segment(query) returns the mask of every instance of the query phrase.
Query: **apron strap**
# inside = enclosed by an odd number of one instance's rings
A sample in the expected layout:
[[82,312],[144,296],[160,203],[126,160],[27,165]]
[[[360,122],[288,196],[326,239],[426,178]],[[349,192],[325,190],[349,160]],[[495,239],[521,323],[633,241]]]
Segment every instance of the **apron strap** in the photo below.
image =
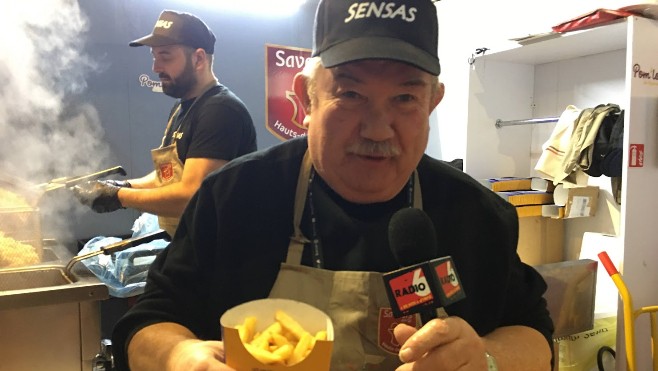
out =
[[181,107],[181,103],[179,102],[176,107],[174,111],[171,115],[168,121],[167,125],[165,129],[164,135],[162,139],[161,144],[159,148],[163,148],[165,146],[165,142],[169,133],[169,132],[172,128],[173,122],[176,121]]
[[306,151],[302,161],[296,189],[293,220],[294,234],[290,238],[290,240],[286,262],[290,264],[298,265],[301,263],[302,253],[305,245],[311,241],[303,235],[300,227],[307,195],[309,178],[312,165],[312,162],[308,151]]

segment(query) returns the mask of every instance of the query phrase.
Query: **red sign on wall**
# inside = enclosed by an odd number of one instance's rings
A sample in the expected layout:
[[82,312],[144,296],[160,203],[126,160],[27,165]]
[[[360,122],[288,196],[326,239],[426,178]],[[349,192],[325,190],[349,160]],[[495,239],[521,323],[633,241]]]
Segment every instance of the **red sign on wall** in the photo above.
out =
[[294,76],[303,69],[312,51],[307,49],[266,44],[266,69],[265,73],[266,83],[266,128],[274,135],[283,141],[306,134],[306,130],[303,126],[304,111],[301,103],[292,90]]
[[629,149],[629,167],[643,167],[644,161],[644,144],[630,144]]

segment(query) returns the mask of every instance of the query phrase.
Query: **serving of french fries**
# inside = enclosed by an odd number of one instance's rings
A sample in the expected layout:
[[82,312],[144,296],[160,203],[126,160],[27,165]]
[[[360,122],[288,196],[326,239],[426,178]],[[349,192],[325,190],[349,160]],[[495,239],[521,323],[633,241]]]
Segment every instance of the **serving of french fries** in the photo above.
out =
[[238,331],[239,336],[245,348],[255,359],[264,364],[291,366],[300,362],[311,352],[317,340],[327,340],[327,330],[322,330],[313,335],[307,331],[294,319],[283,310],[276,310],[274,316],[275,321],[261,332],[256,332],[257,320],[256,316],[247,316],[242,323],[235,326]]

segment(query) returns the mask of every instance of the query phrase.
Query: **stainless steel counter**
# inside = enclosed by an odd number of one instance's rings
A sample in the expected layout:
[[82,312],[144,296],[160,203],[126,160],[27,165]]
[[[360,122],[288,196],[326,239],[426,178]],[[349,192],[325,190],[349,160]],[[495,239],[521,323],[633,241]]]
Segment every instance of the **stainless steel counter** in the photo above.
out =
[[33,266],[0,270],[0,344],[0,371],[8,370],[51,370],[55,371],[92,370],[92,361],[100,349],[100,301],[109,298],[108,288],[81,264],[77,265],[69,278],[65,273],[65,265],[74,256],[65,247],[51,241],[44,241],[42,263]]

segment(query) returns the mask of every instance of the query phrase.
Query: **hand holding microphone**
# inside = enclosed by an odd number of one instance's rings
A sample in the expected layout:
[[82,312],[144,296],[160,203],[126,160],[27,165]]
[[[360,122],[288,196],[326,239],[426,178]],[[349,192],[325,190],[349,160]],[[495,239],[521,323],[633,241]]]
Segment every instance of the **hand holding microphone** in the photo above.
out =
[[434,258],[438,255],[438,246],[435,231],[431,220],[422,210],[414,208],[406,208],[400,210],[393,215],[389,224],[389,239],[390,247],[396,259],[402,268],[398,270],[384,274],[385,285],[394,316],[399,317],[411,314],[419,313],[423,324],[436,317],[436,309],[455,302],[464,298],[465,294],[462,288],[451,257]]
[[431,220],[421,209],[406,208],[400,210],[393,215],[389,224],[389,244],[396,259],[402,268],[398,270],[384,274],[385,285],[394,316],[399,317],[419,313],[423,327],[418,330],[402,323],[394,328],[394,335],[402,347],[399,354],[400,360],[406,363],[397,370],[438,370],[437,365],[442,370],[480,370],[487,369],[487,359],[483,340],[466,321],[456,316],[433,321],[437,316],[436,309],[465,298],[465,294],[450,256],[435,258],[438,254],[438,246],[435,231]]
[[439,371],[470,370],[474,371],[491,370],[497,370],[493,368],[489,368],[484,341],[466,321],[458,317],[449,317],[441,319],[435,319],[425,324],[421,329],[416,329],[407,325],[401,324],[394,328],[394,336],[402,346],[398,356],[405,364],[396,369],[396,371]]

